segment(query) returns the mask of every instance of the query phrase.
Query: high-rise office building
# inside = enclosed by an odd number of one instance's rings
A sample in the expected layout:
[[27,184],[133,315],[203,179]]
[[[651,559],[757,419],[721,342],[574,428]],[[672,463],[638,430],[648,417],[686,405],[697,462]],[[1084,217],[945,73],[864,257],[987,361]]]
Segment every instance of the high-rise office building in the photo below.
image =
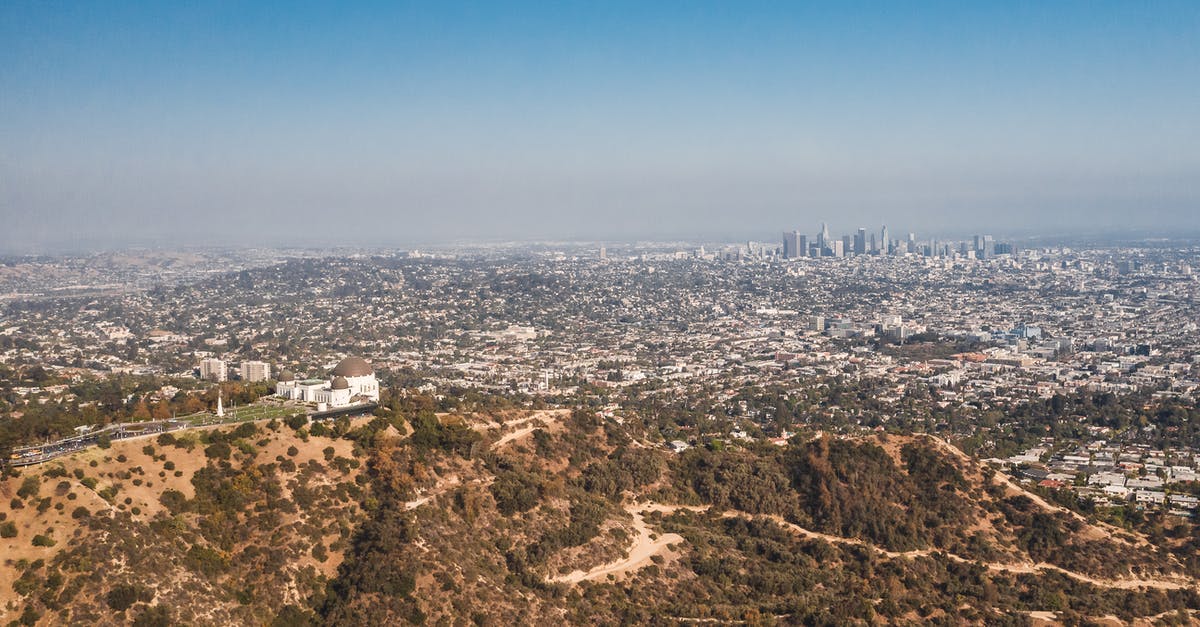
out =
[[866,230],[865,228],[859,228],[854,240],[853,252],[858,255],[866,254],[867,250],[866,247],[867,243]]
[[995,257],[995,244],[992,235],[976,235],[974,238],[974,246],[975,258],[980,259],[989,259]]
[[887,227],[884,225],[881,230],[880,245],[880,251],[882,255],[887,255],[891,253],[889,236]]
[[783,259],[790,259],[795,258],[801,255],[799,251],[799,243],[800,235],[798,231],[783,232]]
[[817,245],[819,249],[819,256],[824,256],[830,247],[830,237],[827,225],[826,223],[822,222],[820,231],[817,238]]

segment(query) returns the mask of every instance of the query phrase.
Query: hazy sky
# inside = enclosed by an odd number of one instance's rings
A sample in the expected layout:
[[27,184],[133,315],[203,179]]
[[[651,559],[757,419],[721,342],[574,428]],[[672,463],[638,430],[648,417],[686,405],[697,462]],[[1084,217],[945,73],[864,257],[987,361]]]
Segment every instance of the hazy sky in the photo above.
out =
[[449,240],[663,237],[772,237],[792,227],[814,232],[824,219],[835,233],[886,222],[896,232],[1136,227],[1200,231],[1200,1],[1045,2],[615,2],[338,3],[0,2],[0,252],[47,245],[144,243],[395,244]]

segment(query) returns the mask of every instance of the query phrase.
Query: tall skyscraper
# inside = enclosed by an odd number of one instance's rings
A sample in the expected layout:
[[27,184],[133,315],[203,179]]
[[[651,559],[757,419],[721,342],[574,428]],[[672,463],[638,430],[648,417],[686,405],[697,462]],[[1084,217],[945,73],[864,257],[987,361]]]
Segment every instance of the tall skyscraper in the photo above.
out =
[[810,256],[810,248],[809,239],[807,235],[800,235],[798,240],[799,242],[799,256],[804,257]]
[[867,243],[866,230],[865,228],[859,228],[857,233],[855,236],[853,252],[858,255],[864,255],[867,251],[866,247]]
[[880,251],[882,255],[886,255],[890,254],[890,241],[887,227],[884,225],[881,230],[880,245]]
[[976,259],[988,259],[995,256],[994,241],[992,235],[974,235],[974,249]]

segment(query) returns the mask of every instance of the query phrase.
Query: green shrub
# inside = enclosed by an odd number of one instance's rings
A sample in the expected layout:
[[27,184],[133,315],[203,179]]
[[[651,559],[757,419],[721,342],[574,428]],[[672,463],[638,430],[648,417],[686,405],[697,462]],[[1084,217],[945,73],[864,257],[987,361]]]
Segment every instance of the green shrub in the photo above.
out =
[[183,493],[176,490],[167,489],[161,496],[160,500],[165,507],[174,514],[184,511],[187,504],[187,498]]
[[215,575],[225,571],[228,567],[228,561],[226,557],[216,550],[198,545],[193,545],[188,551],[185,558],[185,564],[190,568],[209,576]]
[[210,458],[217,459],[229,459],[232,450],[229,444],[223,441],[221,442],[217,442],[212,444],[205,449],[205,455]]
[[124,584],[113,587],[105,596],[105,600],[108,606],[114,610],[119,611],[124,611],[138,602],[148,602],[154,599],[154,592],[147,587]]
[[144,609],[132,623],[133,627],[169,627],[173,622],[170,610],[167,606],[160,604]]
[[0,523],[0,538],[12,538],[17,536],[18,531],[14,522],[10,521],[7,521]]
[[18,496],[23,499],[28,499],[37,495],[40,487],[40,479],[36,476],[27,476],[22,482],[20,487],[17,492]]
[[32,542],[33,546],[44,547],[53,547],[57,542],[48,536],[39,534],[33,537]]

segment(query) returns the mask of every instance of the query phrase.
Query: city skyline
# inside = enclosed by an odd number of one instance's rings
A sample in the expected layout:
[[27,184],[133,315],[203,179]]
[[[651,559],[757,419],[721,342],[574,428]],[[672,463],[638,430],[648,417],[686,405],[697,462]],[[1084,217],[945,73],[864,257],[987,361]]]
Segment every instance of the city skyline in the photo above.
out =
[[1146,6],[1101,2],[1043,6],[915,4],[909,7],[621,4],[577,7],[364,5],[346,12],[330,6],[291,7],[46,5],[8,3],[0,16],[0,250],[109,247],[134,244],[397,245],[451,241],[751,237],[830,216],[854,224],[892,223],[923,232],[1126,230],[1200,232],[1200,139],[1197,31],[1200,7],[1183,1]]

